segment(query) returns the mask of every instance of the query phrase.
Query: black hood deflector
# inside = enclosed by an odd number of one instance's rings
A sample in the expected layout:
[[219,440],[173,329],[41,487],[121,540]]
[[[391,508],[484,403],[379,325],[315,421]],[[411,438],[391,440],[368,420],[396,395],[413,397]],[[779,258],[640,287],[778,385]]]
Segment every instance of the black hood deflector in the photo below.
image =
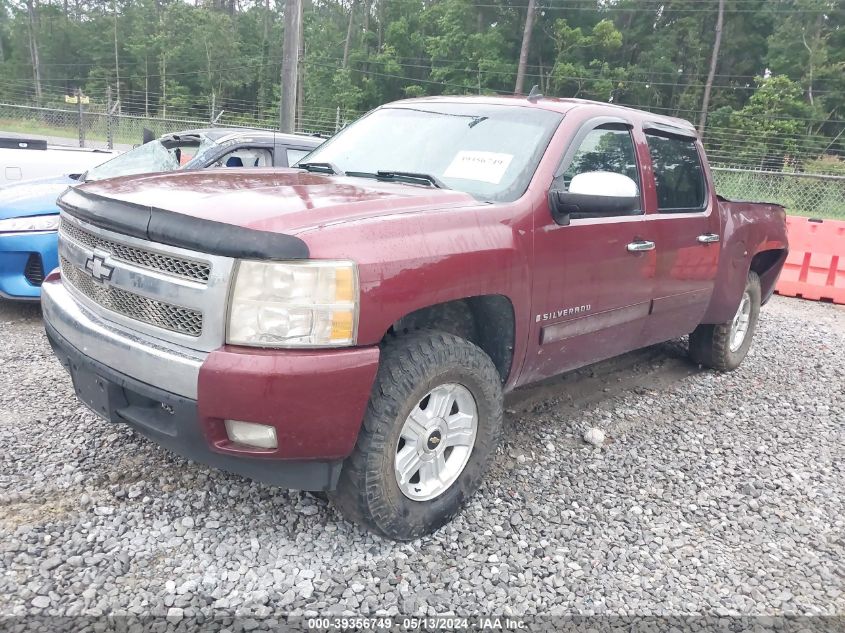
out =
[[214,255],[248,259],[275,260],[307,259],[310,252],[305,242],[294,236],[251,229],[195,217],[161,209],[114,199],[71,187],[57,201],[58,206],[65,212],[76,218],[107,230],[154,242]]

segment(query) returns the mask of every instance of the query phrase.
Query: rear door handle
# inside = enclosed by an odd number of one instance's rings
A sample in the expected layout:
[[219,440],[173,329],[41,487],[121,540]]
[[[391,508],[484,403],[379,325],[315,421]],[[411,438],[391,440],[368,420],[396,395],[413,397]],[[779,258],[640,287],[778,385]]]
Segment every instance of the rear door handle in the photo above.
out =
[[720,236],[712,233],[698,235],[697,240],[698,242],[704,244],[717,242],[720,240]]
[[655,244],[653,241],[641,240],[636,241],[632,242],[627,245],[627,250],[632,253],[650,251],[655,249]]

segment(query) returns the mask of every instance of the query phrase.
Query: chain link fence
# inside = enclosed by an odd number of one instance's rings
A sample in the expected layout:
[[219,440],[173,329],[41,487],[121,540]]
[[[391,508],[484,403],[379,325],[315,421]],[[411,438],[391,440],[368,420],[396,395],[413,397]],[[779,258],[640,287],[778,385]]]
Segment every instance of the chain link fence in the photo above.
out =
[[143,142],[144,129],[148,129],[156,136],[175,131],[209,126],[208,121],[173,118],[150,118],[105,112],[105,108],[85,108],[80,115],[79,108],[48,108],[7,104],[0,104],[0,130],[28,135],[46,136],[50,142],[78,145],[91,148],[109,148],[114,147],[125,150]]
[[[108,105],[92,103],[81,106],[77,104],[66,108],[25,106],[12,104],[0,103],[0,131],[13,132],[25,135],[46,136],[52,142],[71,143],[90,148],[110,148],[127,149],[142,142],[144,129],[148,129],[156,136],[171,132],[194,128],[217,127],[243,127],[272,130],[277,128],[277,121],[273,119],[261,119],[244,115],[230,115],[219,121],[213,123],[195,118],[171,117],[148,117],[115,113]],[[298,133],[309,134],[331,135],[337,131],[335,121],[325,122],[305,118],[296,125]],[[348,120],[338,111],[335,119],[341,127]]]
[[723,168],[716,167],[712,169],[717,192],[727,198],[731,199],[773,202],[783,205],[790,215],[800,215],[818,218],[838,219],[845,220],[845,176],[798,173],[757,171],[733,168]]
[[[209,121],[186,118],[145,117],[115,113],[107,104],[75,104],[66,108],[25,106],[0,103],[0,131],[45,136],[52,142],[68,144],[78,142],[81,146],[101,148],[114,147],[125,150],[142,142],[144,129],[148,129],[156,136],[175,131],[210,126]],[[789,214],[845,220],[845,176],[751,170],[727,167],[713,167],[713,173],[717,192],[727,198],[774,202],[783,205]],[[297,132],[330,135],[348,122],[338,109],[334,122],[326,124],[303,118],[297,125]],[[216,122],[215,127],[248,127],[262,129],[275,129],[275,120],[253,118],[241,115]]]

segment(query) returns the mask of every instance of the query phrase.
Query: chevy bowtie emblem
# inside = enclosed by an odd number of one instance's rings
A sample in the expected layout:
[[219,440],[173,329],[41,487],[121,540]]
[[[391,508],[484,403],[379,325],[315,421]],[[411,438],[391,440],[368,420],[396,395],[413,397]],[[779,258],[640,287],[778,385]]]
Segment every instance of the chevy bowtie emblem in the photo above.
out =
[[85,264],[86,269],[94,279],[101,282],[110,280],[114,269],[113,267],[106,265],[104,257],[96,254],[88,258]]
[[427,440],[426,447],[428,451],[432,451],[436,450],[438,446],[441,442],[442,438],[441,432],[436,429],[432,431]]

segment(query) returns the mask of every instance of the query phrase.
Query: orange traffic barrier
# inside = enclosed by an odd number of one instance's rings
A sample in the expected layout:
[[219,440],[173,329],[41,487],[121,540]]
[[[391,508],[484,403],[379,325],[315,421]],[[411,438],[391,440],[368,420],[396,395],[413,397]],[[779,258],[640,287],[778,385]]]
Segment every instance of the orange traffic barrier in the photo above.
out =
[[787,224],[789,243],[789,253],[779,280],[776,290],[779,294],[814,300],[825,300],[840,304],[845,304],[845,221],[820,220],[795,216],[787,216]]

